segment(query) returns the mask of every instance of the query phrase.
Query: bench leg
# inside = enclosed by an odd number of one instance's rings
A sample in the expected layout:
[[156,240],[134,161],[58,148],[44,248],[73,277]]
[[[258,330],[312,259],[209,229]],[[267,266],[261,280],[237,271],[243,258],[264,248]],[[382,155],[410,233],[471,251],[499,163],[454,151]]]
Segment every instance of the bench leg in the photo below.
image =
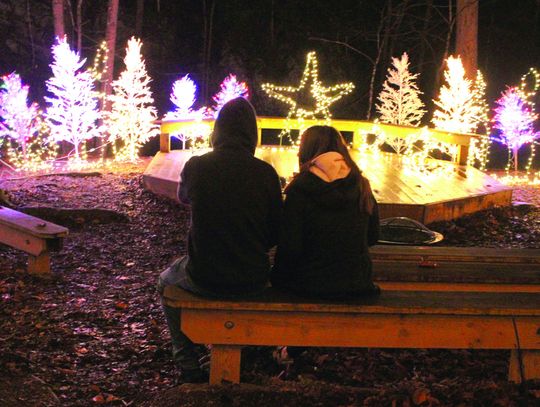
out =
[[[540,351],[536,350],[521,350],[523,373],[523,380],[540,379]],[[517,349],[511,350],[509,369],[509,381],[521,383],[522,376],[519,358]]]
[[227,345],[212,345],[211,353],[210,384],[221,384],[223,381],[235,383],[240,383],[241,346]]
[[48,252],[44,252],[37,256],[29,255],[28,258],[28,272],[34,274],[45,274],[50,273],[50,256]]

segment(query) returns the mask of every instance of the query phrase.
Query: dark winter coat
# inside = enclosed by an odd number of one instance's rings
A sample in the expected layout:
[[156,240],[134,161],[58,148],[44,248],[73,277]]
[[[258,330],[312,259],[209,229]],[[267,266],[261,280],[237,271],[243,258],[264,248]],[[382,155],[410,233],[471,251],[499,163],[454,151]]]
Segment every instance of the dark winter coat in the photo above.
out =
[[305,296],[327,298],[341,298],[360,295],[373,289],[372,278],[372,266],[367,246],[375,244],[378,238],[379,219],[377,206],[374,197],[375,207],[371,216],[359,209],[360,190],[358,183],[349,170],[346,175],[336,179],[336,171],[327,171],[332,179],[326,179],[326,174],[318,176],[309,171],[303,172],[295,178],[287,189],[281,235],[277,250],[275,265],[272,276],[272,284]]
[[238,98],[224,105],[216,121],[212,137],[213,151],[203,155],[192,157],[186,164],[182,172],[179,193],[180,200],[191,206],[191,224],[188,237],[188,256],[187,273],[195,284],[218,294],[245,294],[263,289],[268,281],[270,265],[267,251],[277,243],[279,225],[282,207],[280,183],[276,171],[268,164],[254,157],[257,140],[256,116],[252,106],[244,99]]

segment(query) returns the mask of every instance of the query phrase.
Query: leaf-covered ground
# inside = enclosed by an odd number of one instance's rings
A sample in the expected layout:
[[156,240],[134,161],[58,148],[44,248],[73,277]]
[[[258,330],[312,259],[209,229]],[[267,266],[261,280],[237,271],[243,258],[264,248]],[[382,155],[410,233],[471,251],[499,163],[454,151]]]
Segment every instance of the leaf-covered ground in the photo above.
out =
[[[45,206],[59,208],[106,208],[125,214],[130,219],[104,222],[87,216],[76,217],[69,222],[70,232],[62,250],[52,256],[53,279],[39,279],[26,274],[26,255],[4,246],[0,246],[0,406],[61,406],[117,405],[176,406],[362,406],[460,405],[499,406],[537,405],[540,399],[540,383],[520,387],[506,382],[508,351],[446,351],[313,348],[304,353],[285,375],[273,361],[271,348],[247,348],[243,354],[242,379],[245,384],[224,386],[176,385],[176,372],[169,358],[170,346],[155,287],[158,274],[174,257],[185,253],[185,234],[190,212],[178,205],[148,193],[141,186],[142,165],[91,177],[50,176],[0,181],[0,188],[9,190],[11,199],[16,206]],[[498,209],[463,219],[431,226],[446,235],[443,244],[506,247],[540,247],[540,210],[532,205],[517,208]],[[515,200],[540,205],[540,187],[516,189]]]

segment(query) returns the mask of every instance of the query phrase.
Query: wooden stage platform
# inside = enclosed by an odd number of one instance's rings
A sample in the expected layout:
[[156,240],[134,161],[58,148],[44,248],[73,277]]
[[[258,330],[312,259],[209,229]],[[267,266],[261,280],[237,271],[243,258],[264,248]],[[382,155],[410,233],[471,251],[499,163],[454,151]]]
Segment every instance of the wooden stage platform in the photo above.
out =
[[[413,170],[406,166],[397,155],[389,153],[371,154],[362,155],[353,149],[352,156],[370,182],[376,198],[380,206],[381,218],[405,216],[426,224],[433,222],[458,218],[464,215],[493,207],[511,205],[512,189],[500,183],[477,169],[442,160],[432,160],[429,165],[429,169],[423,171]],[[143,176],[143,181],[146,188],[155,193],[176,200],[181,168],[192,155],[203,153],[187,150],[175,150],[168,152],[159,152],[150,163]],[[257,149],[256,155],[274,166],[281,177],[289,178],[297,169],[297,150],[264,146]]]

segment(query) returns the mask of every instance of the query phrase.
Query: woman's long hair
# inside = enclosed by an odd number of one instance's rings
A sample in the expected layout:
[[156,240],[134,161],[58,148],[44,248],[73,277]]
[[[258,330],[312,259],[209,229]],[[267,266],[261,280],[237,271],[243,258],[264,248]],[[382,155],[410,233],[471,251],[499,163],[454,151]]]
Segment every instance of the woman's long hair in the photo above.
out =
[[367,179],[363,177],[360,170],[351,157],[345,142],[340,132],[336,129],[330,126],[325,126],[317,125],[307,129],[302,133],[301,138],[298,157],[299,157],[300,173],[308,171],[310,167],[314,165],[313,160],[320,155],[329,152],[336,152],[343,156],[346,163],[350,168],[353,176],[357,181],[360,192],[360,210],[372,214],[374,205],[371,188]]

